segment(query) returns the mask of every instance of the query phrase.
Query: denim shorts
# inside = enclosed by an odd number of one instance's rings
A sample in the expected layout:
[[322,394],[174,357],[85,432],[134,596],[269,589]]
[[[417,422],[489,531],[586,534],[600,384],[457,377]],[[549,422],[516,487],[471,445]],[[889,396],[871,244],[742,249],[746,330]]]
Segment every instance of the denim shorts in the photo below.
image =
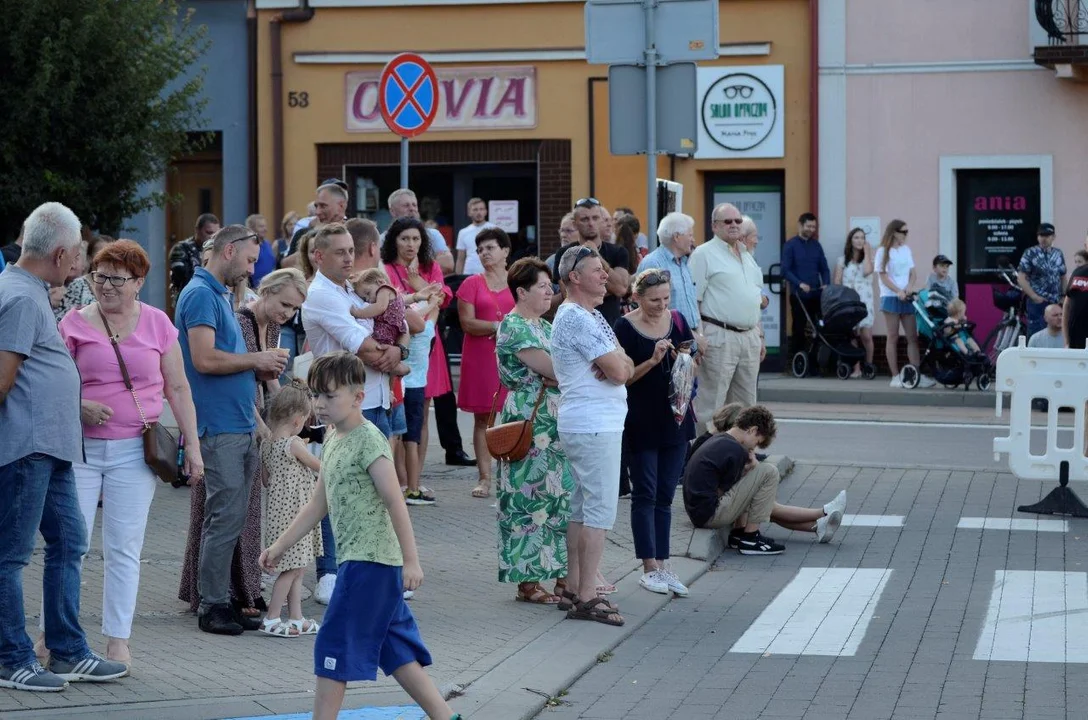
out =
[[560,433],[560,441],[570,463],[575,482],[575,488],[571,498],[571,521],[581,523],[587,527],[608,530],[612,529],[617,515],[622,447],[622,431],[616,432],[582,433]]
[[420,443],[424,423],[425,387],[405,388],[403,406],[406,422],[406,431],[403,438],[404,442]]
[[403,401],[402,403],[392,407],[390,410],[390,436],[402,436],[407,432],[406,413]]
[[901,300],[897,297],[892,296],[881,298],[881,311],[884,312],[902,315],[913,315],[915,311],[913,304],[908,301]]
[[390,410],[380,407],[367,409],[362,410],[363,417],[377,427],[387,439],[392,436],[390,417]]

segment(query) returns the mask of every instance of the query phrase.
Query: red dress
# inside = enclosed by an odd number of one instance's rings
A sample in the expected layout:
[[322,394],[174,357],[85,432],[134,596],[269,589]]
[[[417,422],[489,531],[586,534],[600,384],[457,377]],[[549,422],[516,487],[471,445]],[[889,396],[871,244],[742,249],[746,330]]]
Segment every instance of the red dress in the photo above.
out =
[[[462,349],[461,376],[458,392],[458,406],[466,412],[479,413],[490,413],[493,402],[497,402],[496,407],[502,409],[507,391],[499,383],[495,335],[485,336],[472,335],[465,332]],[[509,288],[505,286],[498,292],[489,289],[484,274],[477,274],[465,279],[458,289],[457,300],[473,305],[476,319],[491,322],[497,322],[514,309],[515,302]],[[494,396],[499,393],[497,401]]]
[[[441,396],[452,391],[452,383],[440,334],[436,334],[434,343],[430,354],[425,398],[429,399]],[[440,308],[446,308],[452,298],[452,290],[445,284],[441,269],[437,262],[433,262],[428,268],[420,267],[419,275],[428,283],[441,283],[445,297]],[[410,294],[415,292],[409,282],[407,269],[398,263],[384,265],[392,285],[403,293]]]

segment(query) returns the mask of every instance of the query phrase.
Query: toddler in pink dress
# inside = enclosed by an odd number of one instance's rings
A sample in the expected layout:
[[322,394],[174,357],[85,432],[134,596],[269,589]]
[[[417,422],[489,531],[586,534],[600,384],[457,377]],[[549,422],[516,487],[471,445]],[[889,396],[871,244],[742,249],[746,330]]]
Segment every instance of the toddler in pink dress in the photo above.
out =
[[[360,320],[365,319],[373,319],[373,329],[372,336],[376,342],[387,345],[397,345],[408,348],[410,337],[406,320],[406,310],[405,305],[397,290],[392,286],[386,273],[379,268],[371,268],[352,278],[353,287],[357,295],[370,304],[365,308],[352,307],[350,311],[353,317]],[[401,376],[409,374],[410,370],[406,363],[401,361],[391,374]]]

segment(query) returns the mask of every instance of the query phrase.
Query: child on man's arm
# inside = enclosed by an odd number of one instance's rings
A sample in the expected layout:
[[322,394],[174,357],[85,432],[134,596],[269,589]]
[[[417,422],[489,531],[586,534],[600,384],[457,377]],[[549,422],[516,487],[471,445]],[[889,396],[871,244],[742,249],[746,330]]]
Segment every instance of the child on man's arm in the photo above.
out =
[[[261,565],[271,573],[282,555],[329,514],[340,560],[337,583],[315,642],[315,673],[317,681],[313,719],[334,720],[342,707],[347,681],[377,680],[377,668],[392,676],[433,720],[459,720],[422,667],[431,665],[431,656],[423,644],[414,618],[403,598],[403,590],[416,590],[423,580],[410,518],[402,495],[388,442],[378,429],[361,416],[366,371],[359,357],[342,351],[316,358],[307,376],[319,421],[336,428],[326,436],[322,459],[322,471],[313,496],[284,533],[261,556]],[[364,604],[368,612],[357,611]]]

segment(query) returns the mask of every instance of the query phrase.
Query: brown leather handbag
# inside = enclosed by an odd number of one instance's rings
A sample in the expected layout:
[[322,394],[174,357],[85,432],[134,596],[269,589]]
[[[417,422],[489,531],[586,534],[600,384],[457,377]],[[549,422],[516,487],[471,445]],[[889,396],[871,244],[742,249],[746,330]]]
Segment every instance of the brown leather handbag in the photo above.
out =
[[509,462],[519,461],[527,456],[533,437],[533,426],[537,412],[545,396],[547,388],[542,386],[529,419],[504,423],[499,425],[494,425],[497,401],[499,393],[495,394],[487,428],[485,432],[485,437],[488,450],[492,457]]
[[177,478],[177,462],[178,444],[168,429],[159,422],[149,423],[136,394],[124,360],[120,352],[117,339],[99,306],[98,311],[118,361],[123,380],[135,403],[144,427],[143,436],[144,459],[147,465],[160,480],[166,483],[173,483]]

